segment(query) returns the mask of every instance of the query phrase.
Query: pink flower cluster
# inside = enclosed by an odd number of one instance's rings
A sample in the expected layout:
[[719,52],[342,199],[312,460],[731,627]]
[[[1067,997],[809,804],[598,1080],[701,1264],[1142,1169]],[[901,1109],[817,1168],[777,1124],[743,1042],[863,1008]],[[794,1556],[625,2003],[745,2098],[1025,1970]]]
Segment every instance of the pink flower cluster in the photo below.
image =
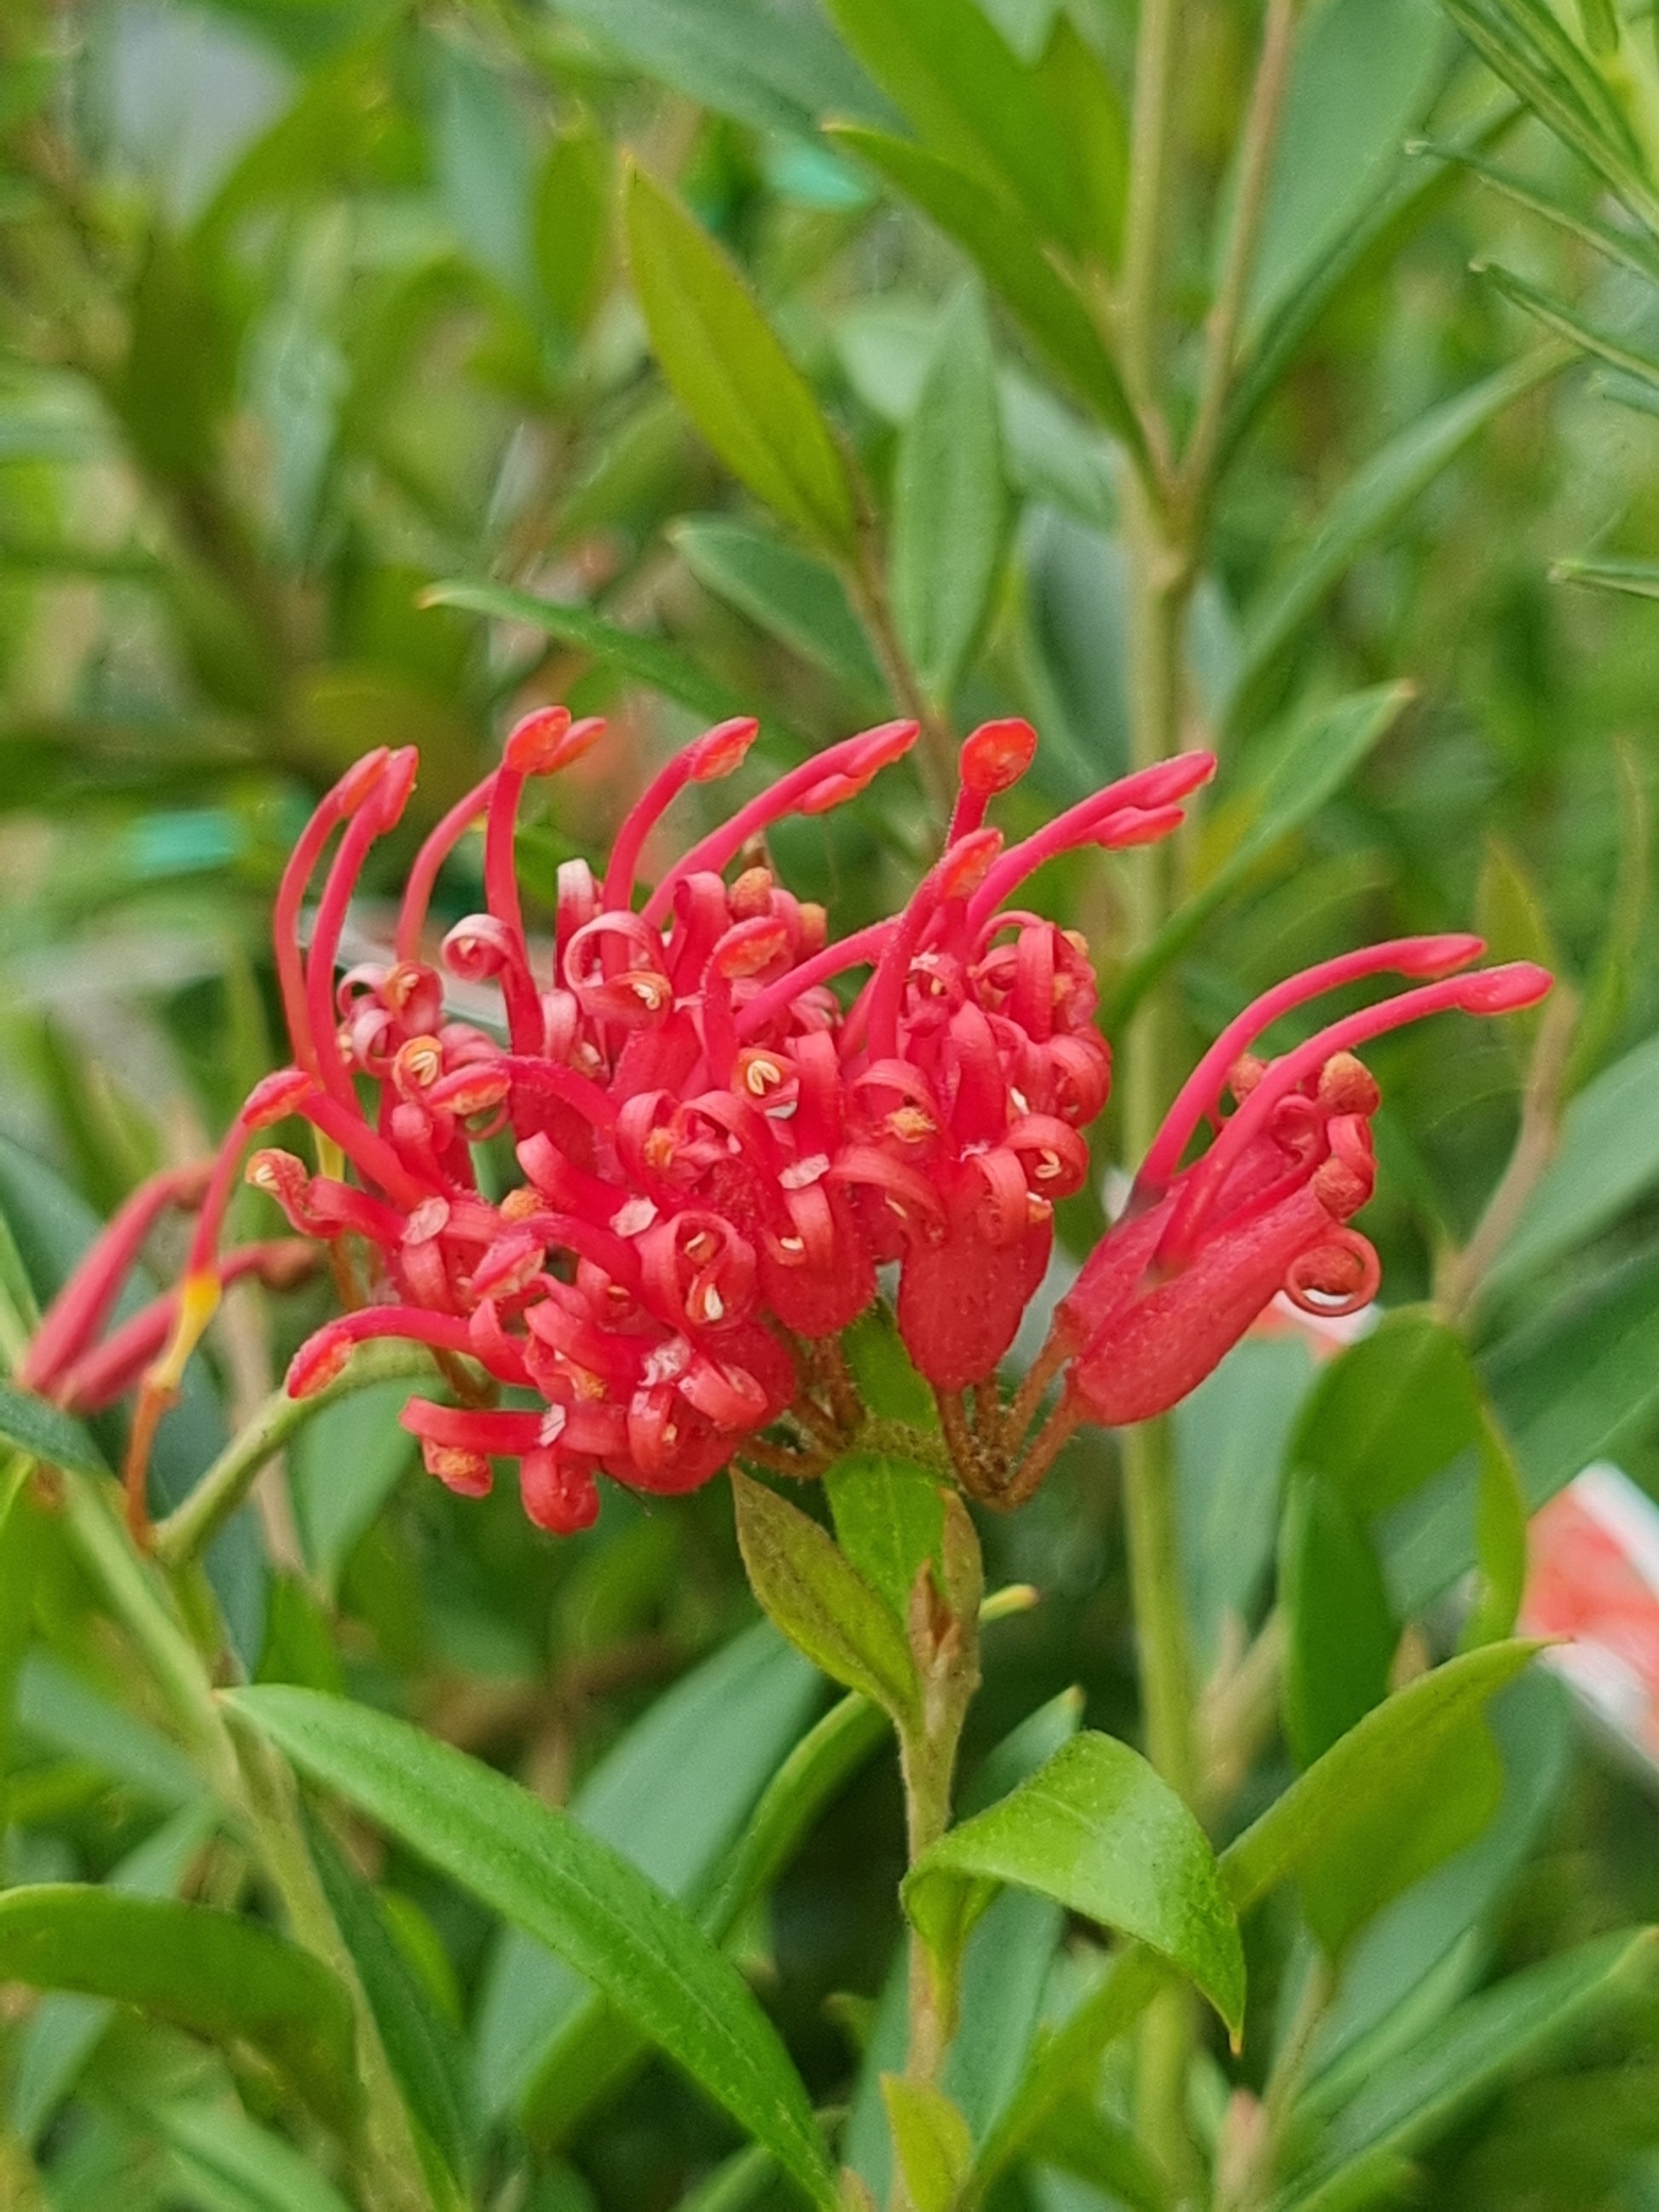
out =
[[[1371,1194],[1374,1086],[1352,1046],[1443,1008],[1490,1014],[1532,1002],[1549,979],[1525,964],[1459,975],[1482,948],[1473,937],[1412,938],[1327,963],[1272,991],[1224,1032],[1176,1100],[1119,1220],[1084,1267],[1011,1418],[994,1380],[1052,1255],[1054,1202],[1082,1188],[1111,1072],[1086,942],[1012,901],[1042,863],[1074,847],[1121,848],[1167,835],[1215,764],[1194,751],[1124,778],[1007,849],[988,804],[1024,774],[1036,740],[1024,721],[990,722],[966,739],[944,852],[901,913],[842,939],[774,878],[760,841],[786,814],[818,815],[859,793],[915,740],[908,721],[864,731],[785,775],[684,854],[641,901],[635,872],[649,834],[682,789],[735,771],[757,733],[749,720],[712,728],[665,767],[621,826],[601,881],[579,860],[560,868],[550,957],[532,956],[514,872],[514,828],[526,784],[574,761],[602,730],[550,708],[514,728],[500,765],[431,833],[410,870],[392,961],[337,975],[348,907],[369,849],[398,822],[415,780],[413,751],[370,753],[328,793],[296,847],[276,902],[276,954],[295,1063],[262,1083],[240,1112],[204,1189],[167,1355],[151,1367],[152,1396],[174,1382],[235,1260],[216,1257],[223,1215],[250,1138],[294,1115],[312,1124],[320,1164],[262,1148],[246,1168],[301,1237],[372,1255],[369,1298],[313,1334],[289,1370],[293,1394],[322,1389],[368,1338],[410,1339],[437,1354],[462,1403],[415,1399],[404,1414],[434,1475],[465,1495],[489,1489],[495,1460],[516,1462],[526,1510],[544,1528],[576,1530],[597,1514],[599,1476],[655,1493],[691,1489],[739,1454],[812,1472],[857,1431],[836,1340],[878,1295],[878,1269],[896,1266],[896,1326],[935,1394],[967,1486],[1003,1503],[1026,1492],[1079,1419],[1128,1423],[1162,1412],[1197,1383],[1279,1290],[1317,1311],[1347,1310],[1376,1290],[1376,1255],[1347,1222]],[[499,994],[500,1030],[447,1018],[443,975],[421,957],[429,897],[446,856],[482,821],[486,909],[450,929],[441,954],[449,975]],[[1264,1064],[1249,1049],[1278,1017],[1329,988],[1387,971],[1419,983]],[[47,1317],[29,1377],[52,1389],[94,1304],[83,1286],[75,1314]],[[1063,1368],[1060,1407],[1022,1459],[1018,1431]],[[339,836],[302,948],[301,908],[335,832]],[[82,1275],[131,1263],[132,1224]],[[137,1375],[106,1351],[97,1373],[106,1396]],[[504,1189],[489,1177],[504,1147],[516,1166]],[[1181,1164],[1206,1118],[1213,1141]]]

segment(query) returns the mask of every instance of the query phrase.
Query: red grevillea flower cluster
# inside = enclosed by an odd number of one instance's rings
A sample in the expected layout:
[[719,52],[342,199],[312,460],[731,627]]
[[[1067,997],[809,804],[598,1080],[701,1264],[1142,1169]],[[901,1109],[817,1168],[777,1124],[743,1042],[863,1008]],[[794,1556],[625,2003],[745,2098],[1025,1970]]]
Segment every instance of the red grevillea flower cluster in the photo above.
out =
[[[837,941],[760,858],[766,830],[787,814],[818,815],[858,794],[915,740],[909,721],[864,731],[787,774],[685,853],[641,900],[635,872],[650,832],[683,788],[731,775],[757,735],[750,720],[712,728],[668,763],[623,822],[601,880],[580,860],[560,868],[551,954],[532,953],[514,867],[514,831],[526,783],[568,766],[602,731],[551,708],[514,728],[499,767],[438,824],[410,868],[392,961],[337,975],[342,931],[365,858],[402,816],[416,774],[413,751],[369,754],[326,795],[294,852],[276,902],[276,958],[295,1059],[249,1097],[204,1187],[182,1291],[145,1334],[138,1452],[229,1273],[266,1261],[216,1256],[224,1211],[252,1137],[294,1115],[313,1125],[319,1164],[263,1148],[246,1165],[301,1237],[372,1255],[368,1298],[312,1336],[289,1372],[296,1396],[325,1386],[366,1339],[403,1338],[432,1348],[464,1402],[414,1400],[404,1414],[433,1474],[465,1495],[488,1490],[495,1461],[516,1462],[526,1510],[546,1529],[579,1529],[597,1514],[599,1476],[654,1493],[696,1487],[738,1455],[812,1473],[856,1433],[861,1415],[836,1340],[877,1295],[878,1268],[897,1267],[896,1322],[912,1360],[938,1394],[945,1436],[967,1486],[1001,1503],[1025,1495],[1079,1419],[1121,1424],[1163,1412],[1204,1376],[1279,1290],[1318,1312],[1348,1310],[1374,1292],[1376,1259],[1348,1220],[1371,1194],[1376,1087],[1351,1048],[1398,1024],[1448,1007],[1488,1014],[1535,1000],[1549,979],[1526,964],[1460,975],[1482,948],[1473,937],[1409,939],[1324,964],[1269,993],[1223,1033],[1175,1103],[1121,1219],[1084,1267],[1024,1389],[1005,1413],[994,1378],[1051,1258],[1054,1202],[1080,1188],[1111,1072],[1086,942],[1013,901],[1042,862],[1075,847],[1122,848],[1167,835],[1214,762],[1194,751],[1125,777],[1009,849],[986,811],[1029,767],[1036,739],[1022,720],[988,723],[966,741],[944,852],[900,914]],[[450,976],[498,991],[500,1031],[447,1017],[443,975],[421,957],[429,897],[446,855],[482,822],[486,908],[449,930],[440,957]],[[58,1392],[91,1358],[106,1384],[134,1367],[87,1345],[108,1305],[73,1285],[36,1340],[29,1378]],[[1389,971],[1419,983],[1269,1062],[1250,1052],[1271,1023],[1321,992]],[[139,1200],[99,1265],[129,1262],[167,1193]],[[1031,1448],[1021,1435],[1062,1368],[1060,1401]],[[517,1163],[507,1188],[488,1183],[482,1146]],[[337,832],[303,949],[301,909]],[[1206,1119],[1212,1141],[1182,1165]]]

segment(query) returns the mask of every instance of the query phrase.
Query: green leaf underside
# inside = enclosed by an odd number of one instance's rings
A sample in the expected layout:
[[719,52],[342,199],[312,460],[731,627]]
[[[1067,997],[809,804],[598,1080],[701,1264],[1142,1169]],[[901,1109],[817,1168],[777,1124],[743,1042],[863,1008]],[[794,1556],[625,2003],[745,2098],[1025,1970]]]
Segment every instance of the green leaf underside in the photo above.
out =
[[407,1724],[347,1701],[300,1689],[272,1686],[231,1692],[226,1700],[270,1738],[308,1777],[359,1808],[486,1905],[567,1960],[776,2157],[818,2205],[834,2206],[835,2185],[799,2074],[745,1984],[689,1917],[623,1857],[503,1777]]
[[359,2102],[350,2001],[342,1984],[312,1955],[256,1923],[210,1908],[75,1884],[49,1884],[0,1893],[0,1979],[117,2000],[222,2044],[243,2039],[263,2051],[319,2114],[337,2128],[350,2128]]
[[1235,2034],[1243,2018],[1244,1965],[1237,1924],[1207,1841],[1188,1808],[1137,1753],[1113,1738],[1085,1732],[1065,1745],[1030,1778],[988,1810],[953,1830],[930,1849],[906,1880],[903,1896],[911,1919],[931,1942],[949,1935],[951,1922],[972,1921],[1000,1882],[1030,1889],[1121,1933],[1138,1938],[1193,1979]]

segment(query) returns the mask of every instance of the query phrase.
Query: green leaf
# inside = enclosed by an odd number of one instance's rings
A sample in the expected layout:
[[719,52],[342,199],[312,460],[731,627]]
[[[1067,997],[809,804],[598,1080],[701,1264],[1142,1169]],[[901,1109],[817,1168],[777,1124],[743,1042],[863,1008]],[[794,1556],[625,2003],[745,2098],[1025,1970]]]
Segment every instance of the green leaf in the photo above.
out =
[[609,143],[589,118],[584,118],[562,128],[550,145],[536,187],[532,222],[534,262],[542,299],[562,328],[579,335],[586,330],[603,296],[610,271],[614,178]]
[[1135,2212],[1167,2212],[1170,2201],[1167,2185],[1130,2130],[1110,2119],[1084,2094],[1075,2094],[1063,2103],[1036,2135],[1030,2147],[1030,2163],[1059,2170],[1090,2185],[1110,2202],[1137,2209]]
[[[9,2115],[13,2130],[27,2148],[34,2147],[73,2087],[116,2012],[112,2001],[70,1991],[49,1991],[35,2004],[18,2041]],[[137,1896],[164,1897],[174,1893],[217,1823],[216,1808],[199,1803],[173,1815],[118,1863],[106,1879],[108,1888]]]
[[1510,404],[1560,372],[1569,357],[1563,348],[1541,348],[1431,410],[1391,441],[1354,474],[1290,562],[1267,585],[1249,610],[1231,715],[1237,721],[1261,680],[1365,550],[1385,533],[1430,483]]
[[1659,562],[1635,560],[1595,560],[1566,557],[1553,562],[1551,573],[1555,579],[1602,591],[1647,599],[1659,599]]
[[1228,1638],[1248,1626],[1275,1553],[1285,1443],[1315,1370],[1311,1354],[1299,1337],[1249,1335],[1174,1410],[1181,1536],[1180,1553],[1200,1673],[1206,1675],[1220,1660]]
[[778,1629],[828,1676],[879,1704],[896,1720],[913,1711],[919,1692],[905,1632],[887,1606],[819,1525],[766,1487],[735,1472],[732,1475],[739,1546],[756,1598]]
[[1243,2021],[1244,1963],[1234,1915],[1221,1887],[1209,1844],[1188,1809],[1138,1753],[1113,1738],[1085,1732],[1065,1746],[1033,1777],[991,1808],[948,1832],[926,1852],[905,1880],[905,1910],[927,1941],[937,1943],[977,1917],[998,1883],[1024,1887],[1145,1943],[1193,1979],[1236,2035]]
[[775,2155],[817,2204],[833,2206],[836,2189],[801,2081],[779,2039],[741,1978],[681,1909],[617,1853],[500,1774],[403,1723],[344,1701],[296,1688],[270,1686],[228,1693],[227,1702],[271,1739],[306,1775],[356,1805],[481,1902],[568,1960]]
[[1659,1183],[1659,1036],[1650,1037],[1601,1073],[1571,1102],[1563,1118],[1558,1147],[1489,1274],[1492,1290],[1537,1274],[1610,1225]]
[[1330,1957],[1340,1957],[1360,1929],[1382,1906],[1481,1834],[1498,1808],[1503,1789],[1503,1764],[1482,1711],[1466,1715],[1431,1747],[1414,1747],[1414,1759],[1401,1763],[1393,1791],[1364,1820],[1352,1820],[1323,1844],[1303,1869],[1300,1885],[1310,1927]]
[[1442,73],[1445,40],[1444,23],[1432,0],[1334,0],[1308,16],[1297,44],[1279,134],[1249,296],[1248,322],[1257,329],[1304,281],[1362,209],[1375,200],[1398,166],[1401,144],[1425,115]]
[[288,1463],[295,1510],[307,1563],[327,1592],[336,1590],[347,1559],[414,1459],[415,1440],[399,1425],[398,1415],[420,1385],[415,1381],[389,1381],[352,1394],[326,1406],[301,1428],[288,1449]]
[[[681,1903],[699,1901],[737,1838],[747,1839],[757,1802],[821,1689],[817,1674],[764,1624],[759,1624],[703,1661],[653,1703],[586,1778],[571,1806],[572,1817]],[[527,2129],[540,2141],[566,2140],[603,2086],[612,2065],[625,2070],[642,2048],[629,2026],[562,1960],[515,1929],[505,1929],[490,1966],[477,2015],[478,2075],[492,2112],[517,2103]],[[718,1942],[729,1929],[700,1909],[699,1923]]]
[[1406,1307],[1388,1313],[1374,1333],[1347,1348],[1325,1369],[1306,1403],[1290,1447],[1291,1464],[1317,1472],[1355,1513],[1371,1516],[1401,1503],[1479,1438],[1482,1428],[1479,1384],[1462,1339],[1430,1307]]
[[637,169],[629,178],[624,210],[635,284],[655,354],[669,383],[709,446],[755,495],[822,546],[840,556],[851,553],[855,534],[855,501],[847,467],[808,384],[790,361],[735,267],[678,204]]
[[1284,2197],[1285,2212],[1328,2212],[1352,2200],[1343,2192],[1344,2181],[1363,2161],[1410,2156],[1442,2136],[1471,2103],[1631,2001],[1650,1984],[1658,1936],[1647,1929],[1604,1935],[1523,1972],[1468,2001],[1408,2051],[1382,2067],[1323,2127],[1316,2157]]
[[904,112],[930,149],[981,175],[1017,201],[1042,234],[1074,246],[1087,243],[1083,176],[1069,141],[1036,74],[1023,67],[975,0],[828,0],[829,9],[848,46]]
[[360,2104],[350,1999],[337,1978],[309,1954],[256,1923],[210,1908],[74,1884],[47,1884],[0,1892],[0,1978],[44,1989],[74,1990],[130,2004],[222,2045],[245,2040],[264,2052],[319,2114],[337,2128],[349,2130]]
[[1389,732],[1415,694],[1413,685],[1399,682],[1363,691],[1291,720],[1280,743],[1272,747],[1266,775],[1237,795],[1224,790],[1218,811],[1221,823],[1239,817],[1243,824],[1226,857],[1194,894],[1183,901],[1126,973],[1110,997],[1106,1018],[1113,1029],[1121,1024],[1157,979],[1185,951],[1212,915],[1274,849],[1318,814]]
[[810,138],[820,117],[828,112],[882,118],[886,106],[842,48],[815,15],[786,15],[763,0],[561,0],[560,11],[649,77],[668,85],[715,112],[760,130]]
[[1627,346],[1585,323],[1571,307],[1497,264],[1477,263],[1474,269],[1516,307],[1571,345],[1645,386],[1659,392],[1659,362]]
[[1399,1636],[1376,1550],[1358,1514],[1332,1486],[1304,1471],[1294,1481],[1281,1538],[1279,1584],[1287,1630],[1281,1701],[1286,1735],[1298,1764],[1308,1767],[1386,1696],[1389,1669]]
[[12,1446],[43,1464],[87,1475],[108,1477],[110,1469],[82,1422],[46,1401],[0,1380],[0,1442]]
[[769,2153],[753,2145],[726,2160],[701,2184],[679,2202],[675,2212],[744,2212],[758,2198],[772,2176],[775,2165]]
[[1476,176],[1509,201],[1539,216],[1562,233],[1651,283],[1659,278],[1659,254],[1641,234],[1599,222],[1523,179],[1483,159],[1465,147],[1435,144],[1424,145],[1413,150],[1455,163]]
[[386,2052],[414,2127],[441,2160],[455,2189],[464,2189],[467,2179],[471,2118],[459,2039],[436,2011],[374,1892],[350,1868],[319,1821],[306,1814],[307,1844],[336,1924],[351,1956]]
[[1219,1867],[1224,1892],[1241,1913],[1320,1854],[1332,1851],[1388,1805],[1503,1685],[1520,1673],[1539,1647],[1531,1642],[1493,1644],[1443,1663],[1375,1708],[1309,1768],[1220,1856]]
[[895,477],[890,568],[895,618],[909,658],[930,699],[947,703],[968,663],[984,623],[1000,564],[1005,514],[998,398],[991,337],[977,290],[969,288],[945,318],[918,402],[900,441]]
[[917,2212],[953,2212],[971,2164],[972,2143],[966,2120],[956,2105],[938,2087],[891,2072],[883,2075],[881,2085],[896,2157],[908,2200]]
[[143,2110],[143,2120],[167,2148],[179,2185],[207,2212],[350,2212],[345,2200],[317,2171],[315,2164],[280,2136],[259,2126],[231,2106],[215,2100],[190,2100],[156,2104]]
[[506,586],[455,579],[430,586],[421,595],[424,605],[456,607],[498,621],[527,625],[592,656],[628,679],[659,691],[715,721],[745,711],[740,698],[684,654],[660,640],[622,629],[583,607],[544,599]]
[[30,1735],[72,1758],[87,1759],[104,1773],[157,1806],[176,1808],[198,1804],[207,1792],[204,1779],[181,1751],[149,1723],[112,1702],[84,1677],[61,1664],[51,1653],[38,1646],[27,1654],[18,1674],[15,1720]]
[[886,685],[840,578],[825,565],[775,538],[722,516],[684,519],[672,526],[669,535],[688,568],[708,590],[836,679],[863,702],[885,703]]
[[910,1592],[923,1562],[939,1564],[944,1526],[943,1494],[936,1478],[925,1470],[883,1454],[854,1453],[842,1459],[826,1473],[824,1486],[839,1545],[846,1558],[886,1602],[900,1622],[908,1623]]
[[832,126],[830,135],[877,170],[965,251],[1020,325],[1029,340],[1091,411],[1139,459],[1145,458],[1145,441],[1115,362],[1078,290],[1042,255],[1032,252],[1029,228],[1017,210],[968,172],[920,147],[862,127]]
[[1461,1644],[1465,1650],[1508,1638],[1514,1631],[1524,1592],[1528,1567],[1528,1513],[1518,1469],[1511,1449],[1489,1410],[1483,1407],[1480,1447],[1480,1481],[1476,1512],[1475,1546],[1480,1577],[1479,1593],[1462,1635]]

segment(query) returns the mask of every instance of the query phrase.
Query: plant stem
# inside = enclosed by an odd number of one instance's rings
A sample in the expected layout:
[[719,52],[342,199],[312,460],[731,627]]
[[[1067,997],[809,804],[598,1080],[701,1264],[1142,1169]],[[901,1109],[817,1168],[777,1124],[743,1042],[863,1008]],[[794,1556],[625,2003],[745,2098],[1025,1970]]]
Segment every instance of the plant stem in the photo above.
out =
[[1206,509],[1213,485],[1222,420],[1231,386],[1234,362],[1272,178],[1273,158],[1289,76],[1297,0],[1267,0],[1258,63],[1243,128],[1238,180],[1227,246],[1209,320],[1202,381],[1196,415],[1182,469],[1189,511],[1196,517]]
[[387,1341],[359,1348],[345,1371],[327,1389],[307,1398],[294,1400],[280,1389],[271,1394],[254,1418],[236,1435],[187,1496],[154,1530],[154,1549],[165,1565],[176,1568],[196,1560],[249,1494],[262,1468],[295,1432],[319,1412],[339,1399],[383,1381],[433,1376],[432,1357],[423,1347]]

